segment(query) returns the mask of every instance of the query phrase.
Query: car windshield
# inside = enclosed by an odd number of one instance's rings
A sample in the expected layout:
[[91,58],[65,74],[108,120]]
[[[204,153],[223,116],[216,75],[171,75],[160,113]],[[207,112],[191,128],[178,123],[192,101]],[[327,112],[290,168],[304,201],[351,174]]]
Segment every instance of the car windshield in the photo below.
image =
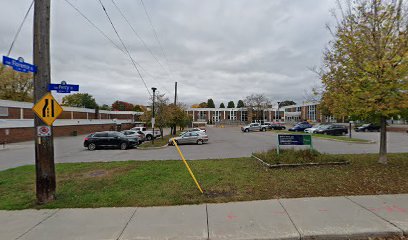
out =
[[363,124],[362,127],[366,127],[370,126],[370,124]]

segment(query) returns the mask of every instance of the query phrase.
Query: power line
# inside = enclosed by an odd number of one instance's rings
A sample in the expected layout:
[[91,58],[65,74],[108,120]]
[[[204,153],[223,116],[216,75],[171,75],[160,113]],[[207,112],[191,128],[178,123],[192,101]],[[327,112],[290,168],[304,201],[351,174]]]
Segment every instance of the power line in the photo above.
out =
[[170,75],[168,72],[168,70],[164,67],[160,61],[150,48],[149,48],[145,42],[136,31],[130,22],[121,10],[117,5],[114,0],[111,0],[113,4],[124,19],[130,27],[135,35],[140,40],[144,47],[148,50],[151,55],[158,63],[163,69],[164,70]]
[[172,77],[172,74],[170,70],[168,58],[163,46],[162,47],[161,41],[160,41],[156,30],[154,26],[150,16],[144,3],[143,0],[139,0],[141,1],[141,4],[147,17],[149,23],[153,31],[154,35],[155,38],[159,45],[163,55],[166,61],[169,71],[169,72]]
[[[116,48],[124,54],[127,55],[127,53],[119,46],[102,30],[93,22],[77,7],[67,0],[64,1],[71,6],[76,12],[80,14],[81,18],[82,17],[101,34]],[[139,67],[142,70],[153,79],[155,78],[145,69],[139,63],[135,62]],[[165,91],[169,94],[170,94],[167,88],[163,87]]]
[[125,53],[123,49],[122,49],[106,34],[95,24],[87,17],[75,6],[70,2],[67,0],[64,1],[66,2],[74,9],[90,24],[96,29],[110,42],[118,49],[123,53]]
[[136,62],[131,55],[128,49],[120,36],[109,15],[107,12],[107,11],[101,0],[98,0],[104,11],[107,17],[115,32],[124,49],[128,55],[131,60],[133,65],[137,71],[146,89],[150,96],[152,96],[148,87],[147,86],[146,82],[140,72],[137,66],[136,67]]
[[30,5],[29,8],[26,13],[18,29],[16,34],[15,35],[10,47],[7,54],[7,58],[9,56],[16,41],[20,32],[21,32],[21,30],[28,16],[30,11],[33,6],[34,2],[34,0],[33,0]]

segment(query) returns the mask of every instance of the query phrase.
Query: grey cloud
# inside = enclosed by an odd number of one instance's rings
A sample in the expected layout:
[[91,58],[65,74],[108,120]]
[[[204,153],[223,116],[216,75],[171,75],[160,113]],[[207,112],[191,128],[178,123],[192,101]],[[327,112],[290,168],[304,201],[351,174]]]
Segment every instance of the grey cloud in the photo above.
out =
[[[169,66],[171,77],[167,69],[163,69],[143,46],[126,24],[109,0],[102,0],[134,58],[142,67],[141,72],[149,87],[155,86],[172,98],[174,81],[179,81],[179,100],[189,104],[204,101],[209,98],[213,98],[217,104],[231,100],[236,101],[256,92],[264,93],[273,100],[290,99],[302,101],[303,91],[319,83],[316,76],[306,68],[313,66],[320,65],[322,50],[330,38],[324,24],[332,21],[329,11],[335,5],[333,0],[224,0],[195,1],[189,0],[144,0],[167,56],[166,60],[155,39],[139,1],[127,0],[115,0],[140,35],[165,67]],[[94,96],[100,104],[105,103],[109,104],[118,99],[146,105],[150,99],[142,82],[126,55],[118,50],[62,0],[52,2],[52,74],[53,82],[65,81],[81,84],[81,92],[88,92]],[[0,52],[5,53],[31,0],[5,1],[0,10]],[[97,1],[69,0],[76,5],[115,42],[120,45],[116,36]],[[32,14],[23,29],[12,55],[14,57],[22,56],[29,62],[32,58]]]

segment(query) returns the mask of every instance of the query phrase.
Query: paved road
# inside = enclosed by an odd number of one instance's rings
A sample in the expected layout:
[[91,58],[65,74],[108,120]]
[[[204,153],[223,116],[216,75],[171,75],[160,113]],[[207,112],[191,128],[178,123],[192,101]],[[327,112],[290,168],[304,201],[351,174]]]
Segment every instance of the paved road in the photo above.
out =
[[[259,132],[243,133],[237,128],[217,128],[209,127],[207,131],[210,139],[210,143],[202,145],[190,145],[180,146],[186,158],[191,160],[204,159],[228,158],[243,157],[250,156],[252,152],[267,150],[275,146],[276,140],[276,135],[271,132]],[[82,146],[84,136],[78,136],[76,137],[61,137],[55,139],[55,159],[57,163],[66,162],[82,162],[105,161],[136,160],[169,160],[180,159],[179,155],[174,147],[169,147],[162,149],[148,150],[132,149],[124,151],[115,149],[105,150],[89,151]],[[314,139],[314,144],[315,148],[322,152],[331,153],[377,153],[379,148],[378,144],[379,138],[379,133],[353,133],[354,137],[377,141],[375,144],[365,144],[347,143],[318,139]],[[34,151],[33,142],[25,142],[8,145],[6,149],[0,151],[0,170],[28,164],[34,164]],[[404,133],[389,133],[389,142],[388,146],[389,152],[408,152],[408,134]]]
[[260,201],[162,207],[134,208],[63,209],[45,210],[0,211],[0,239],[23,239],[27,240],[50,239],[76,240],[83,239],[91,240],[160,239],[248,239],[359,239],[371,237],[396,236],[401,236],[408,233],[408,194],[394,195],[307,198],[268,200]]

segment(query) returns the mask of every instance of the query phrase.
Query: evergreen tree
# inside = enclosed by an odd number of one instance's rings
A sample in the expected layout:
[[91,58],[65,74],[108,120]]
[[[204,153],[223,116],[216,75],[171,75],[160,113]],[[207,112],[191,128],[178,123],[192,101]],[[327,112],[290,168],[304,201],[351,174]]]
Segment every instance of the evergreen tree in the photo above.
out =
[[229,101],[227,105],[227,108],[235,108],[235,103],[233,101]]
[[210,108],[215,108],[215,105],[213,99],[209,98],[211,99],[208,99],[207,103],[207,107]]

